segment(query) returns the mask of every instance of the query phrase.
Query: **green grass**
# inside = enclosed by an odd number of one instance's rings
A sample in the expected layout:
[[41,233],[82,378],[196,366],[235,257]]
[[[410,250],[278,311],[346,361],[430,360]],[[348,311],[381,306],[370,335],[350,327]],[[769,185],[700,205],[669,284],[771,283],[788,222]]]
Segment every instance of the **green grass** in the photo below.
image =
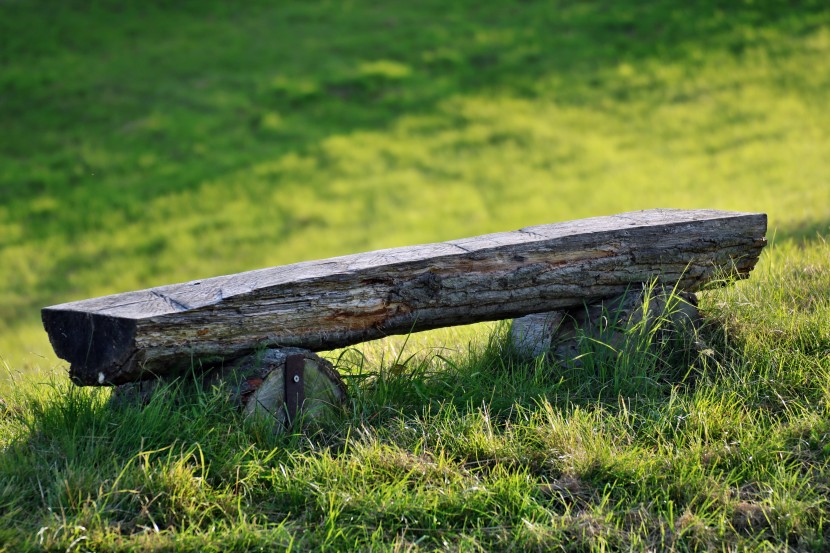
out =
[[[421,351],[401,366],[406,350],[379,362],[350,349],[338,359],[351,391],[347,409],[331,421],[298,434],[276,436],[266,427],[245,423],[220,389],[168,387],[145,407],[109,408],[107,391],[75,388],[64,381],[19,393],[1,417],[0,533],[11,552],[22,549],[116,551],[139,550],[310,550],[630,550],[824,550],[828,539],[830,458],[830,326],[830,246],[821,242],[804,251],[787,244],[767,253],[753,280],[702,295],[702,308],[709,324],[700,336],[712,347],[684,367],[684,374],[653,369],[635,390],[612,370],[620,360],[606,356],[580,369],[568,369],[540,359],[535,363],[520,363],[511,355],[499,326],[486,339],[454,353]],[[651,360],[636,328],[630,336],[642,362]]]
[[830,151],[830,13],[821,2],[698,2],[681,9],[673,2],[602,2],[444,3],[247,2],[244,10],[210,2],[52,2],[13,0],[0,5],[0,268],[0,354],[17,370],[51,369],[57,363],[39,325],[38,309],[64,301],[314,258],[467,236],[536,224],[649,207],[707,207],[770,212],[772,228],[788,234],[824,232],[830,227],[830,184],[826,151]]
[[[827,542],[830,441],[830,247],[816,235],[830,233],[830,15],[824,1],[693,2],[339,2],[148,2],[7,0],[0,7],[0,356],[8,374],[0,388],[0,551],[37,550],[516,550],[824,550]],[[282,437],[242,420],[218,390],[169,390],[144,409],[110,409],[105,391],[72,388],[39,325],[38,308],[52,303],[284,263],[656,206],[705,207],[768,212],[775,242],[749,280],[702,296],[708,353],[685,361],[657,359],[638,335],[620,352],[587,345],[582,369],[519,362],[504,345],[504,326],[483,325],[367,344],[338,358],[350,388],[350,407],[329,425]]]

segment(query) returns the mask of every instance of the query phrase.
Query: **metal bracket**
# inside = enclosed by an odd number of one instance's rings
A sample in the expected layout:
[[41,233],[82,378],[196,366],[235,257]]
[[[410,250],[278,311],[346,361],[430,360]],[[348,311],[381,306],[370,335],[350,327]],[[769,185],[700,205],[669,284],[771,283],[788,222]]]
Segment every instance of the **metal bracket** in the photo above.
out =
[[299,410],[303,403],[305,398],[304,393],[304,369],[306,358],[303,354],[292,355],[287,357],[285,365],[285,405],[287,414],[287,418],[286,422],[287,426],[292,426]]

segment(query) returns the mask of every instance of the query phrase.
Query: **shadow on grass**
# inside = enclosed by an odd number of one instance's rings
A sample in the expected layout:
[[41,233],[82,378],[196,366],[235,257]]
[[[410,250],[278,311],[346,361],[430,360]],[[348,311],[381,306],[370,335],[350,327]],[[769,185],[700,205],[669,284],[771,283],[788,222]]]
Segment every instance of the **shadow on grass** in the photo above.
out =
[[[388,529],[378,540],[436,538],[472,532],[471,528],[524,528],[534,512],[539,524],[572,524],[574,534],[557,535],[535,549],[548,550],[561,543],[583,543],[586,527],[613,537],[625,532],[654,541],[654,550],[667,549],[659,536],[684,539],[673,531],[692,515],[703,517],[700,549],[718,549],[719,540],[797,540],[823,537],[828,431],[825,412],[814,407],[826,403],[826,356],[812,358],[764,343],[751,366],[736,362],[734,370],[722,371],[706,356],[657,375],[624,394],[612,371],[564,368],[543,358],[531,363],[520,361],[510,350],[502,327],[483,348],[459,352],[419,352],[374,365],[356,350],[347,350],[339,364],[350,384],[350,409],[327,424],[292,435],[275,436],[262,426],[245,424],[222,390],[196,388],[185,394],[178,383],[167,387],[144,407],[110,408],[106,391],[74,388],[65,381],[0,413],[3,439],[0,464],[0,538],[23,539],[42,528],[56,550],[65,550],[90,533],[98,543],[124,543],[157,534],[179,536],[194,532],[213,540],[212,528],[278,528],[282,550],[295,539],[309,549],[335,535],[338,550],[349,549],[367,527]],[[712,340],[716,358],[730,364],[727,354],[744,355],[744,343]],[[516,548],[513,535],[494,537],[480,536],[485,550]],[[770,494],[790,500],[789,516],[772,517]],[[716,319],[707,331],[714,338],[727,334]],[[738,299],[730,308],[752,303]]]
[[[126,462],[141,452],[166,448],[174,444],[199,444],[205,459],[222,467],[229,459],[228,447],[232,444],[241,451],[251,447],[295,451],[307,449],[309,443],[338,448],[354,430],[371,428],[380,433],[391,421],[426,418],[449,409],[463,417],[486,409],[501,425],[517,415],[517,409],[536,410],[545,402],[564,416],[575,408],[616,410],[622,397],[635,409],[637,405],[650,409],[664,402],[679,389],[691,390],[702,366],[692,359],[690,365],[669,365],[643,351],[637,352],[654,364],[654,373],[636,383],[621,381],[614,371],[619,355],[600,357],[596,350],[584,354],[599,356],[585,367],[569,365],[542,355],[531,362],[518,356],[509,342],[507,321],[496,328],[483,348],[466,352],[416,352],[407,358],[371,367],[359,349],[344,350],[336,364],[350,390],[345,410],[330,421],[310,426],[298,434],[274,433],[272,425],[245,422],[228,389],[206,384],[200,376],[191,375],[161,384],[148,395],[132,394],[127,401],[111,402],[109,388],[78,388],[62,378],[37,387],[28,387],[3,407],[2,416],[19,426],[18,438],[0,454],[0,466],[7,470],[27,472],[34,466],[24,458],[37,450],[46,466],[78,464],[91,467]],[[221,467],[212,474],[223,475]],[[674,364],[681,358],[671,357]]]
[[[605,94],[617,79],[608,69],[639,60],[694,61],[701,51],[724,50],[738,57],[768,39],[758,33],[735,32],[747,27],[768,28],[776,35],[808,33],[812,28],[807,14],[821,14],[824,2],[813,0],[744,4],[711,0],[679,5],[673,2],[526,2],[511,4],[454,3],[451,10],[442,2],[419,3],[417,7],[359,2],[345,5],[250,3],[241,11],[217,2],[148,4],[144,2],[109,3],[53,2],[8,3],[0,8],[0,36],[6,37],[5,61],[25,64],[26,75],[15,65],[4,81],[0,117],[9,126],[0,142],[0,151],[11,160],[26,161],[41,147],[58,146],[46,167],[0,186],[0,203],[23,206],[20,202],[44,195],[59,197],[77,194],[77,187],[102,189],[104,202],[130,211],[157,196],[195,187],[201,181],[281,151],[300,151],[328,135],[384,126],[400,114],[432,111],[438,102],[458,94],[493,92],[534,96],[545,83],[560,83],[557,101],[582,104]],[[166,178],[155,178],[153,167],[129,152],[139,146],[152,150],[160,160],[193,165],[200,176],[166,172]],[[141,174],[141,187],[84,181],[83,173],[131,170]],[[91,148],[106,145],[107,153],[68,149],[69,129]],[[184,146],[188,140],[217,155],[196,156]],[[613,85],[610,94],[629,96],[639,91]],[[26,214],[50,225],[41,207]],[[275,119],[274,113],[292,113],[294,122]],[[212,135],[211,127],[226,124],[225,133]],[[49,16],[49,27],[30,24]],[[98,64],[95,74],[77,69]],[[27,233],[48,233],[39,224]],[[786,17],[799,9],[802,19]],[[65,73],[63,82],[52,73]]]
[[[576,408],[617,410],[622,400],[649,410],[669,399],[673,392],[692,390],[699,375],[706,371],[709,352],[702,354],[685,345],[683,350],[659,346],[631,333],[623,342],[611,346],[600,338],[584,340],[579,348],[580,361],[566,363],[548,354],[529,360],[520,356],[513,348],[508,335],[509,322],[504,322],[495,331],[484,348],[449,356],[439,353],[414,353],[404,365],[393,362],[366,373],[364,359],[359,350],[348,350],[340,357],[339,366],[351,388],[350,424],[380,427],[397,416],[420,418],[450,408],[462,416],[486,409],[495,420],[506,422],[517,415],[516,409],[536,410],[545,402],[564,414]],[[718,323],[713,321],[702,331],[709,334]]]
[[[675,372],[651,379],[638,395],[620,397],[612,372],[567,369],[541,358],[531,363],[521,361],[510,350],[502,327],[484,348],[450,355],[425,353],[370,368],[357,350],[346,350],[339,363],[350,384],[351,404],[343,416],[296,434],[272,435],[266,425],[246,424],[221,389],[204,390],[197,379],[179,381],[163,388],[144,405],[110,406],[106,390],[77,388],[67,383],[55,384],[44,395],[23,400],[20,412],[3,412],[3,425],[17,425],[16,435],[0,453],[0,474],[11,485],[0,489],[0,507],[13,514],[29,513],[24,522],[32,535],[37,528],[83,529],[83,533],[52,537],[63,549],[90,529],[98,535],[132,539],[153,528],[176,533],[209,532],[216,526],[279,524],[282,539],[328,540],[316,534],[324,524],[363,525],[379,521],[393,530],[401,526],[400,513],[417,519],[443,512],[442,528],[416,524],[404,531],[418,536],[440,536],[447,530],[466,532],[471,522],[506,525],[522,520],[524,505],[545,505],[545,516],[578,517],[611,501],[621,503],[620,511],[668,496],[682,504],[693,502],[699,491],[663,490],[666,477],[641,473],[649,463],[617,463],[618,442],[648,431],[648,425],[666,424],[659,432],[683,434],[675,426],[687,413],[672,410],[677,397],[694,391],[694,380]],[[480,503],[486,497],[498,507],[499,516],[467,508],[472,499]],[[435,489],[460,494],[437,504],[427,501]],[[412,504],[377,503],[391,494],[412,499]],[[652,477],[653,483],[638,497],[633,481]],[[326,511],[327,502],[344,496],[338,510]],[[565,468],[576,472],[576,477],[561,478]],[[478,487],[488,487],[486,494],[475,495]]]
[[805,220],[786,223],[771,231],[770,235],[768,239],[772,245],[790,242],[805,246],[816,242],[824,242],[830,234],[830,218],[817,221],[813,220]]

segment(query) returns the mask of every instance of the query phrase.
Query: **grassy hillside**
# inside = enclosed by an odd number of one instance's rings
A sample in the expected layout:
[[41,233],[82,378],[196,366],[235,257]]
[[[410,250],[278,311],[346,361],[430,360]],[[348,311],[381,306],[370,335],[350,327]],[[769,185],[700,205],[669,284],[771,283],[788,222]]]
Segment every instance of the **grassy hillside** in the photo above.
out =
[[499,329],[438,351],[400,349],[382,361],[351,351],[339,360],[351,390],[348,408],[323,426],[307,427],[302,434],[275,436],[269,427],[244,422],[222,389],[186,391],[178,385],[154,397],[147,407],[110,408],[107,391],[76,388],[64,381],[15,395],[0,414],[0,551],[272,551],[276,550],[469,551],[825,551],[830,540],[830,323],[830,246],[821,242],[805,249],[781,245],[769,253],[751,281],[704,296],[702,306],[710,326],[700,335],[712,348],[687,364],[666,364],[636,334],[615,353],[589,348],[595,357],[581,369],[568,369],[543,360],[521,364],[507,351]]
[[[282,2],[6,0],[0,6],[0,358],[10,374],[0,385],[0,551],[343,550],[587,551],[636,550],[823,551],[830,540],[830,248],[820,236],[830,232],[830,13],[825,1],[555,2]],[[670,363],[635,345],[598,356],[588,370],[517,361],[504,347],[503,326],[485,325],[372,344],[338,358],[351,392],[349,408],[327,426],[281,437],[243,421],[218,390],[169,390],[144,408],[111,409],[107,392],[70,387],[39,325],[39,307],[73,299],[302,260],[656,206],[717,208],[769,212],[773,242],[748,282],[702,295],[708,350],[691,360]],[[622,362],[638,371],[636,379],[624,378]]]
[[56,363],[38,322],[40,307],[74,299],[330,255],[451,238],[541,223],[657,206],[712,207],[770,212],[772,227],[786,234],[827,229],[830,222],[830,108],[830,14],[822,2],[697,2],[681,9],[673,2],[612,2],[432,3],[248,2],[243,9],[216,2],[49,2],[14,0],[0,4],[0,209],[0,353],[16,370]]

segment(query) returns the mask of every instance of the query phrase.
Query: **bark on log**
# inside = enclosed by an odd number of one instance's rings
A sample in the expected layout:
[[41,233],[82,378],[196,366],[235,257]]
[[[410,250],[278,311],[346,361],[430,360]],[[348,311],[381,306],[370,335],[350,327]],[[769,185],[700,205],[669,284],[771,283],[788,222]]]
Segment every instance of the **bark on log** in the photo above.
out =
[[213,360],[235,358],[261,347],[300,347],[316,351],[341,347],[394,334],[490,320],[498,320],[591,303],[623,293],[628,285],[656,279],[692,292],[711,279],[727,275],[744,278],[755,265],[765,243],[766,215],[706,210],[677,210],[659,209],[531,227],[516,231],[294,264],[52,306],[42,309],[43,323],[57,355],[71,363],[70,377],[80,385],[117,384],[170,373]]

